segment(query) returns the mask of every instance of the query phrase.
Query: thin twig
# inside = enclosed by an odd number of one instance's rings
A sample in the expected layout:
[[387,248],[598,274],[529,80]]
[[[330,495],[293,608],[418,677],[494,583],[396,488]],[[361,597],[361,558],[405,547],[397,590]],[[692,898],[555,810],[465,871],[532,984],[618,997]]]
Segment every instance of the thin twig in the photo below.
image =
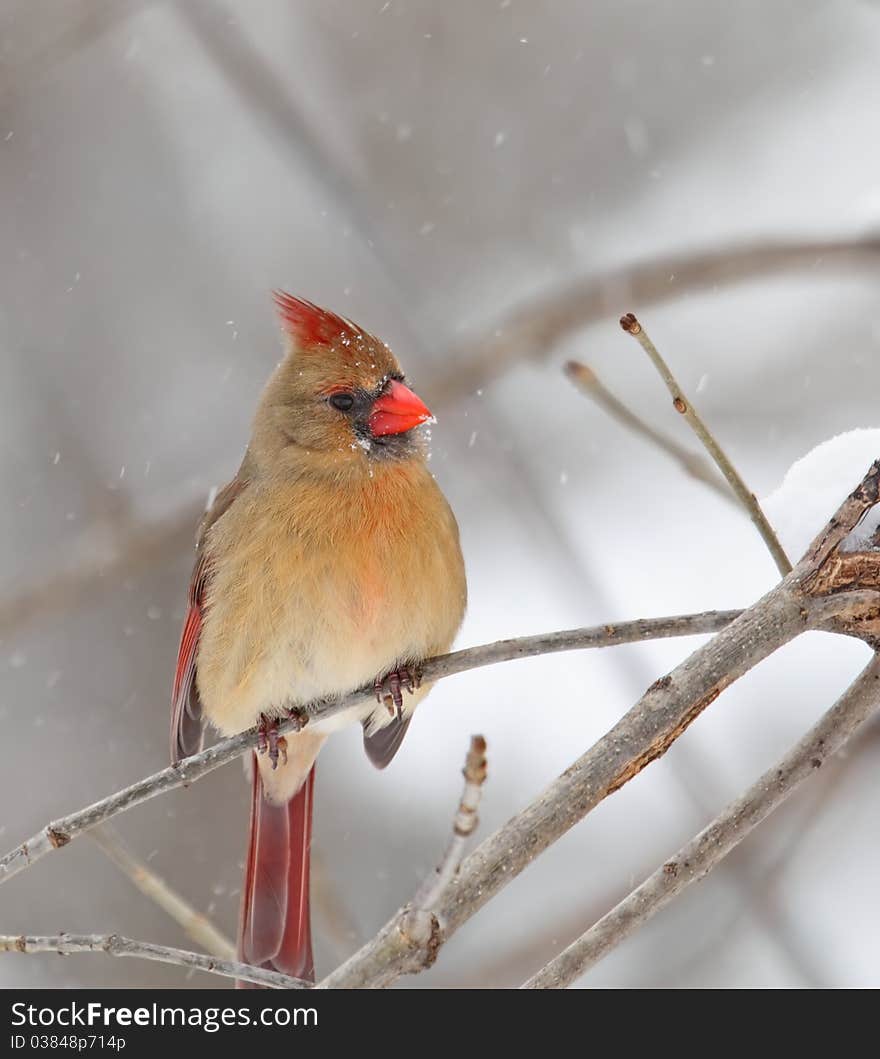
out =
[[524,988],[561,988],[571,984],[691,884],[703,878],[715,867],[803,782],[816,772],[880,706],[880,662],[876,655],[835,704],[789,753],[763,775],[740,797],[733,802],[709,825],[593,926],[524,984]]
[[719,480],[710,463],[699,454],[691,451],[645,422],[628,407],[603,384],[592,368],[585,364],[571,360],[565,366],[565,373],[581,392],[590,398],[612,418],[632,432],[645,439],[675,460],[687,475],[706,485],[727,502],[737,504],[728,488]]
[[88,835],[105,855],[142,893],[153,901],[177,923],[191,939],[213,955],[226,960],[235,960],[236,946],[220,932],[209,919],[173,890],[126,846],[120,835],[109,823],[90,829]]
[[[465,785],[453,823],[453,834],[439,865],[424,881],[411,902],[385,930],[390,933],[391,944],[399,943],[404,948],[421,954],[417,969],[422,969],[432,963],[443,940],[442,926],[438,914],[458,871],[468,839],[479,824],[477,812],[487,774],[486,741],[482,736],[473,735],[463,771]],[[373,960],[361,959],[362,950],[351,957],[321,982],[317,988],[336,988],[343,984],[345,988],[380,987],[391,982],[398,975],[392,971],[387,978],[383,977],[383,948],[372,949]]]
[[[427,661],[422,667],[423,679],[428,682],[496,663],[562,651],[596,648],[667,637],[711,633],[728,625],[740,611],[721,611],[636,621],[516,638],[459,651]],[[204,751],[150,776],[83,809],[55,821],[0,859],[0,884],[91,828],[158,795],[193,782],[253,748],[258,741],[258,729],[254,727],[218,743]],[[375,691],[371,686],[351,693],[339,701],[314,704],[306,712],[313,721],[375,700]],[[302,725],[301,716],[281,722],[280,733],[293,732]]]
[[88,952],[99,952],[118,957],[133,957],[197,969],[220,976],[233,978],[272,988],[285,989],[311,989],[311,983],[270,970],[234,961],[224,960],[211,956],[135,940],[115,934],[62,934],[53,936],[15,935],[0,935],[0,952],[12,952],[24,954],[51,952],[64,955]]
[[749,489],[728,457],[690,402],[684,395],[675,377],[634,314],[628,313],[621,318],[620,323],[623,330],[635,337],[654,365],[672,395],[674,408],[684,417],[723,474],[759,532],[783,577],[791,571],[792,566],[777,537],[754,495]]
[[453,822],[452,835],[439,867],[425,881],[412,902],[413,909],[429,911],[436,905],[457,871],[469,838],[478,826],[478,810],[483,786],[487,776],[486,743],[484,736],[473,735],[463,771],[465,783],[461,799]]

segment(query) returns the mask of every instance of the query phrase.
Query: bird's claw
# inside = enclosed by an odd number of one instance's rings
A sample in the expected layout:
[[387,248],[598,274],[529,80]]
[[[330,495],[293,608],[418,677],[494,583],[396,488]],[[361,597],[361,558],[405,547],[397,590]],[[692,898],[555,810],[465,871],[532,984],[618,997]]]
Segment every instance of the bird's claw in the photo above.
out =
[[403,706],[402,689],[406,689],[411,695],[417,690],[421,683],[421,672],[415,664],[405,664],[399,666],[382,677],[377,677],[374,683],[374,689],[377,701],[380,705],[384,704],[392,716],[402,714]]
[[277,769],[280,758],[282,765],[287,765],[287,739],[279,733],[280,721],[277,717],[271,718],[261,712],[260,717],[257,750],[259,754],[268,754],[273,770]]
[[294,722],[294,731],[299,732],[309,723],[309,713],[303,707],[289,707],[287,710],[287,718]]

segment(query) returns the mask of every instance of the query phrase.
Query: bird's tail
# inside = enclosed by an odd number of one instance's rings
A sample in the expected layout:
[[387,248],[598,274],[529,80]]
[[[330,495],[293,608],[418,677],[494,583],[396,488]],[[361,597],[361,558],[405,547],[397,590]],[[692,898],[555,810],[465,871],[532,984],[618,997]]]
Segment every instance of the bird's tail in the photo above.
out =
[[[309,902],[310,854],[314,776],[314,765],[309,771],[305,782],[286,804],[273,804],[265,795],[259,769],[254,759],[248,856],[242,897],[238,949],[239,959],[246,963],[271,969],[314,982]],[[238,987],[248,987],[247,983],[237,982]]]

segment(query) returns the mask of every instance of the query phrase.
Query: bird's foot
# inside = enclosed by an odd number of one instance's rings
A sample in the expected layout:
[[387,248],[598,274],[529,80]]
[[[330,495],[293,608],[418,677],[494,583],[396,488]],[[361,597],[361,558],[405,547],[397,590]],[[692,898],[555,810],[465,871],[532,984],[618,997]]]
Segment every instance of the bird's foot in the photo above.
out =
[[415,664],[402,664],[382,677],[377,677],[374,683],[374,689],[377,701],[380,705],[384,704],[392,716],[402,714],[403,704],[402,689],[406,689],[411,695],[419,688],[422,678],[421,669]]
[[309,714],[305,708],[298,707],[288,707],[286,710],[288,719],[294,722],[294,731],[299,732],[309,723]]
[[287,739],[279,733],[280,722],[277,717],[271,718],[261,712],[259,724],[259,734],[257,748],[259,754],[268,754],[273,771],[278,768],[279,758],[283,765],[287,765]]

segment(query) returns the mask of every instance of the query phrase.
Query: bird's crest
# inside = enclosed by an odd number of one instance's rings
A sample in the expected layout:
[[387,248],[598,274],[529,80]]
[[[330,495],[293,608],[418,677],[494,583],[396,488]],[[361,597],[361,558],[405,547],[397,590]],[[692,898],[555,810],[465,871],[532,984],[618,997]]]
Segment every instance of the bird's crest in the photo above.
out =
[[365,337],[361,329],[351,321],[319,307],[309,301],[295,297],[281,290],[275,290],[273,296],[284,332],[301,348],[305,349],[316,346],[332,346]]

